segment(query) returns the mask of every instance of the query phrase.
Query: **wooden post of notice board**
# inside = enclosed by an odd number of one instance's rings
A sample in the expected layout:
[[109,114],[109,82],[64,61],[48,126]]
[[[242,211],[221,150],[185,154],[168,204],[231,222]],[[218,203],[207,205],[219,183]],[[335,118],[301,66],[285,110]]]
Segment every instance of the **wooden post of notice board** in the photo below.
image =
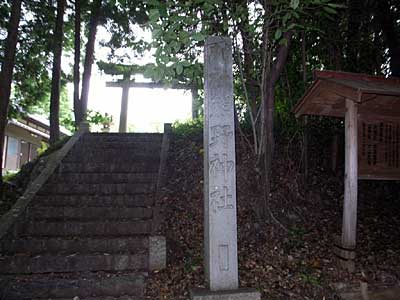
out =
[[345,183],[344,200],[342,226],[342,234],[340,244],[336,243],[336,253],[342,266],[351,272],[353,272],[355,267],[354,262],[355,255],[356,237],[357,211],[358,174],[358,111],[356,103],[346,98],[345,131]]

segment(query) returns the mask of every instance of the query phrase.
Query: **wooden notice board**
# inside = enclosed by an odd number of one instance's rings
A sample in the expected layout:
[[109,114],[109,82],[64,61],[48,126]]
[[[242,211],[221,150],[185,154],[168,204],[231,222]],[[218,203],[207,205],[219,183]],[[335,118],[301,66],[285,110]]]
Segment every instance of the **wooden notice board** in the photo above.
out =
[[381,117],[375,117],[369,116],[364,118],[360,116],[358,122],[358,173],[359,179],[393,180],[400,180],[400,151],[399,147],[400,141],[400,119],[393,119]]

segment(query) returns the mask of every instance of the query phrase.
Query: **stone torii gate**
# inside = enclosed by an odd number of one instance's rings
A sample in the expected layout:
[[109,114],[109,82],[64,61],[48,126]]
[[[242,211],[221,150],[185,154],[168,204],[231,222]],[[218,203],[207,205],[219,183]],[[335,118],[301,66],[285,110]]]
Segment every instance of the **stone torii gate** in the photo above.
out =
[[163,83],[147,82],[137,82],[130,79],[130,76],[124,76],[124,78],[122,81],[112,82],[106,82],[106,87],[113,87],[122,88],[121,109],[120,113],[119,132],[127,132],[127,114],[128,110],[129,88],[148,88],[152,89],[159,88],[166,88],[186,90],[191,90],[192,98],[192,118],[198,118],[198,90],[195,86],[187,84],[178,84],[168,85]]

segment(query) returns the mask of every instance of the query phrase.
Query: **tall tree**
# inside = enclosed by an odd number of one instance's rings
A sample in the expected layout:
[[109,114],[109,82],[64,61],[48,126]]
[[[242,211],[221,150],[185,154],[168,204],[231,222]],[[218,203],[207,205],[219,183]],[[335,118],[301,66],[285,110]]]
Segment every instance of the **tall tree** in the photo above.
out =
[[[253,138],[253,149],[257,163],[256,170],[263,170],[265,193],[266,198],[258,211],[261,217],[267,217],[267,203],[270,196],[271,167],[274,150],[274,125],[276,101],[275,96],[276,91],[279,86],[279,79],[285,67],[292,41],[299,30],[311,30],[319,20],[332,16],[341,5],[336,4],[328,0],[255,1],[245,0],[226,1],[222,0],[204,1],[170,1],[166,2],[159,0],[152,8],[149,13],[150,27],[153,33],[154,45],[156,49],[156,60],[159,67],[158,71],[154,72],[154,78],[167,77],[171,74],[177,78],[183,75],[201,76],[201,68],[199,73],[192,71],[193,62],[199,63],[198,59],[204,39],[208,35],[230,35],[234,42],[235,56],[235,75],[236,99],[240,101],[241,115],[249,116]],[[188,67],[187,61],[191,62]]]
[[389,0],[377,0],[377,15],[385,40],[387,46],[389,51],[391,76],[400,77],[400,31],[398,23],[399,19],[396,20],[395,15],[395,11],[399,15],[400,6],[398,3],[396,8],[390,4]]
[[18,51],[16,52],[15,65],[13,76],[13,90],[9,110],[9,117],[15,117],[32,111],[36,105],[49,106],[49,102],[51,90],[51,75],[53,54],[53,37],[56,15],[56,11],[55,7],[51,2],[45,1],[32,0],[30,1],[23,1],[23,8],[25,12],[21,16],[18,40],[19,40]]
[[360,63],[359,59],[360,57],[361,45],[362,41],[361,37],[362,33],[361,30],[364,19],[366,13],[365,1],[361,0],[349,0],[349,12],[347,32],[347,48],[346,50],[347,66],[346,70],[352,72],[357,72]]
[[[264,157],[263,164],[264,162],[264,184],[265,190],[264,194],[266,198],[269,198],[271,193],[272,169],[272,160],[274,152],[275,143],[274,134],[275,99],[275,89],[278,80],[286,63],[290,45],[292,41],[293,31],[289,30],[283,34],[283,38],[286,42],[280,44],[276,49],[275,59],[271,66],[272,58],[263,58],[269,62],[268,66],[263,67],[261,96],[264,108],[262,112],[263,116],[262,121],[263,128],[260,129],[264,131],[264,135],[261,135],[263,145],[260,149],[261,153]],[[261,207],[261,214],[266,218],[268,208],[266,205],[269,199],[266,199]]]
[[[95,59],[94,51],[94,47],[96,39],[97,27],[100,25],[109,32],[110,40],[101,44],[110,50],[109,59],[121,63],[131,55],[126,54],[121,57],[117,55],[116,50],[127,49],[131,53],[135,50],[135,57],[137,53],[141,54],[148,49],[148,43],[142,40],[135,40],[135,36],[136,32],[132,31],[133,25],[142,24],[147,20],[146,9],[147,1],[130,0],[132,1],[117,1],[117,6],[115,1],[103,1],[95,0],[88,6],[88,1],[75,1],[75,52],[74,75],[74,108],[76,125],[78,125],[83,118],[87,109],[91,73],[92,69],[92,65]],[[90,7],[90,16],[88,24],[87,39],[83,75],[81,83],[81,93],[79,96],[80,73],[79,69],[81,44],[80,43],[80,32],[81,20],[85,21],[86,14],[85,13]]]
[[80,93],[80,72],[81,38],[81,0],[75,0],[75,7],[74,30],[74,61],[73,74],[74,90],[73,97],[74,109],[74,113],[76,125],[79,125],[79,121],[82,120],[82,117],[79,93]]
[[[4,58],[0,74],[0,153],[1,151],[0,160],[0,165],[2,166],[3,153],[4,145],[5,129],[7,122],[8,118],[7,118],[11,92],[12,77],[14,66],[15,59],[16,47],[18,40],[18,29],[20,20],[21,12],[21,0],[12,1],[10,21],[9,21],[7,38],[6,39],[6,44],[4,52]],[[0,183],[2,186],[2,178],[0,175]]]
[[66,0],[57,0],[57,15],[54,33],[54,44],[53,59],[52,80],[51,88],[50,107],[50,144],[54,144],[59,138],[60,134],[59,122],[60,102],[60,90],[61,68],[61,64],[63,37],[63,33],[64,13],[66,4]]
[[86,51],[84,64],[84,68],[82,80],[82,86],[80,103],[81,105],[81,110],[78,122],[79,124],[83,119],[87,110],[89,90],[90,86],[90,79],[92,70],[92,66],[94,61],[95,44],[98,24],[100,20],[102,8],[102,0],[95,0],[92,4],[92,8],[89,26],[88,40],[86,46]]
[[[55,43],[54,38],[54,33],[57,15],[56,1],[52,1],[31,0],[29,1],[22,1],[23,9],[19,28],[18,41],[18,51],[16,52],[14,72],[13,73],[13,86],[8,115],[9,118],[17,118],[26,114],[35,113],[49,116],[50,112],[51,84],[52,77],[54,50]],[[64,125],[70,124],[71,116],[71,109],[65,92],[67,80],[67,76],[62,76],[61,81],[61,92],[63,95],[60,100],[60,123]],[[64,19],[64,35],[69,37],[74,32],[70,22],[71,18],[65,14]],[[63,39],[63,53],[71,52],[72,46],[69,38]],[[0,24],[2,30],[4,30],[4,26]],[[5,45],[1,42],[1,46]]]

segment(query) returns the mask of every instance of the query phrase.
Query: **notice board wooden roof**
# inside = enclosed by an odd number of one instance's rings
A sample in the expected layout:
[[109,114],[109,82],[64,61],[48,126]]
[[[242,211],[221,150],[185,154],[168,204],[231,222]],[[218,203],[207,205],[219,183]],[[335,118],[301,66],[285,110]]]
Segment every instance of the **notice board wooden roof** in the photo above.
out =
[[315,115],[339,117],[344,117],[345,113],[345,99],[349,99],[358,103],[358,111],[360,115],[378,115],[383,117],[400,118],[400,79],[372,76],[361,74],[330,71],[315,71],[313,84],[293,109],[297,118],[303,115]]

